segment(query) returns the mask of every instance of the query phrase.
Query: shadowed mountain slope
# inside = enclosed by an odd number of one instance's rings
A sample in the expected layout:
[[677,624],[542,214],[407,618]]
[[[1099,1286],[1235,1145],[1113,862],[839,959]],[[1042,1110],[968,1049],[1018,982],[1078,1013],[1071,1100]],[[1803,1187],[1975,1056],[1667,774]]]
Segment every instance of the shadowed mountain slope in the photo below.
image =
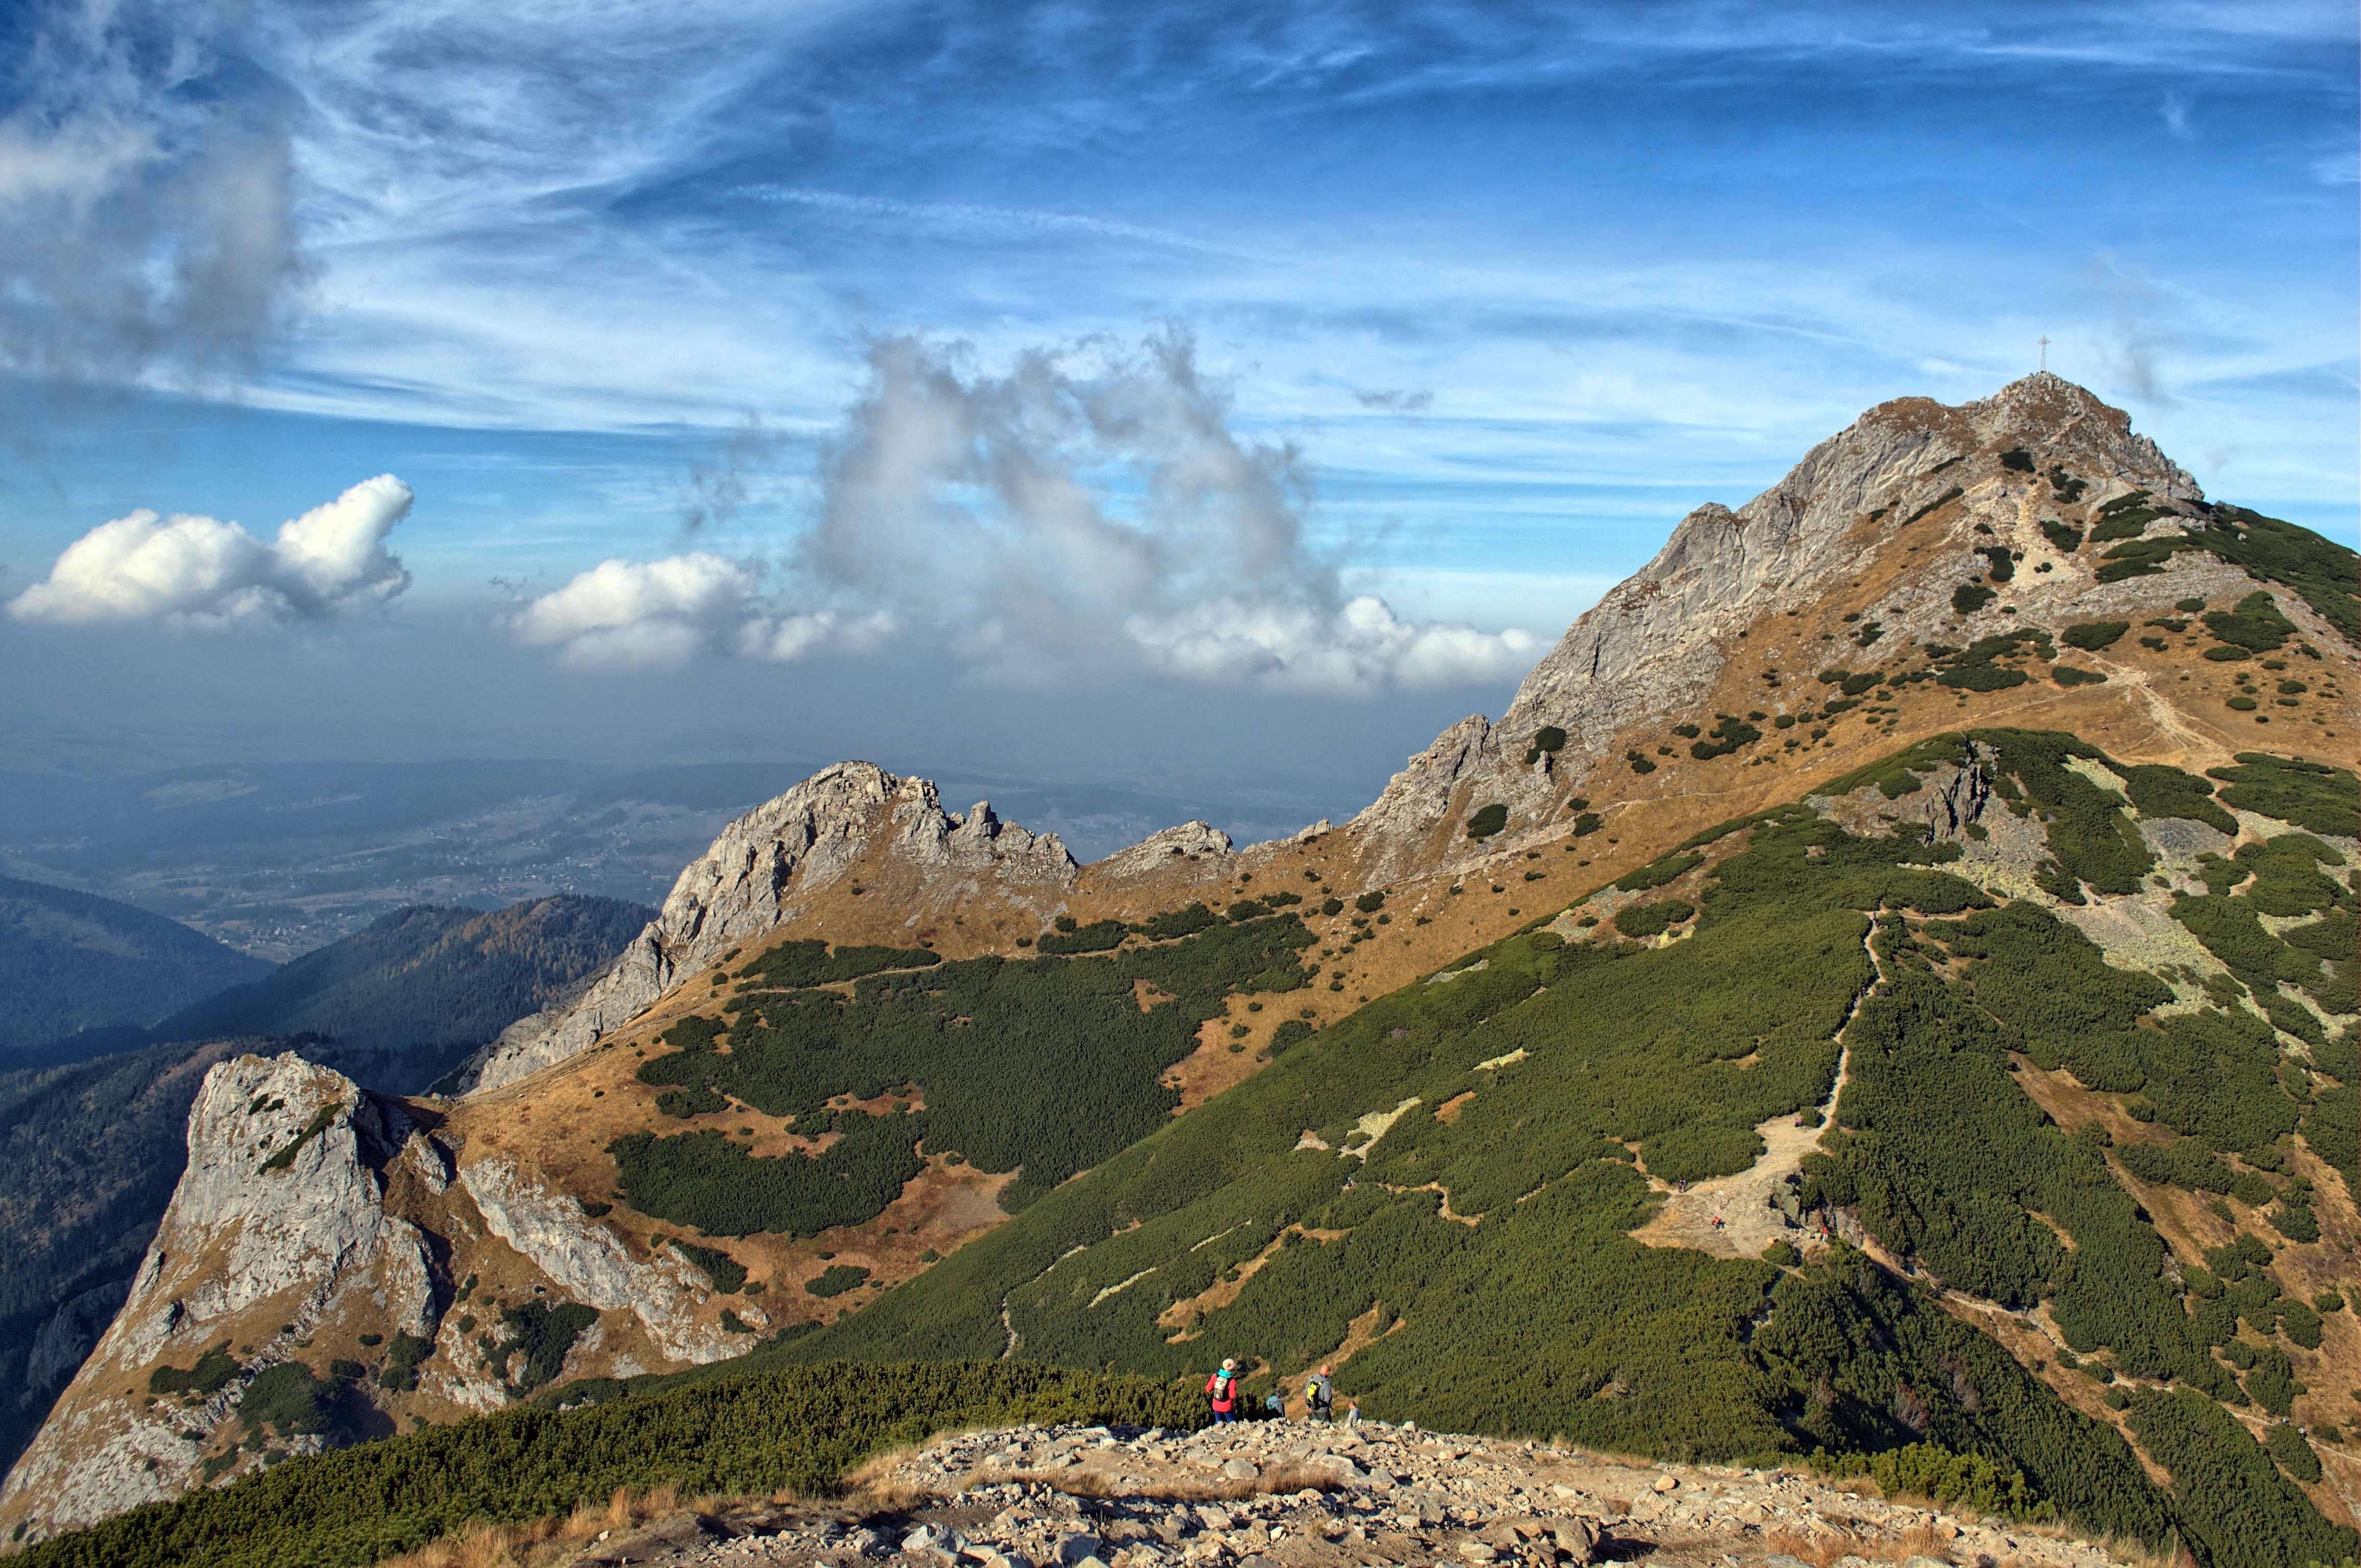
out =
[[82,1031],[137,1029],[150,1025],[197,998],[270,973],[273,967],[170,920],[115,901],[36,883],[0,877],[0,1051],[49,1046]]

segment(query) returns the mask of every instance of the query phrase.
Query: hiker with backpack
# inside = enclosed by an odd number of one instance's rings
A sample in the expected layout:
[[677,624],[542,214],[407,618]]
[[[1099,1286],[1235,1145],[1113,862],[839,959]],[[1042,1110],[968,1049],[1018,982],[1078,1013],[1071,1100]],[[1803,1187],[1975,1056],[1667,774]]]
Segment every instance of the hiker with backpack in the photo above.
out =
[[1209,1379],[1206,1389],[1210,1397],[1213,1420],[1217,1423],[1232,1423],[1236,1420],[1237,1386],[1237,1364],[1234,1358],[1224,1358],[1220,1367]]
[[1330,1365],[1323,1364],[1308,1380],[1304,1390],[1307,1420],[1326,1420],[1333,1417],[1334,1393]]

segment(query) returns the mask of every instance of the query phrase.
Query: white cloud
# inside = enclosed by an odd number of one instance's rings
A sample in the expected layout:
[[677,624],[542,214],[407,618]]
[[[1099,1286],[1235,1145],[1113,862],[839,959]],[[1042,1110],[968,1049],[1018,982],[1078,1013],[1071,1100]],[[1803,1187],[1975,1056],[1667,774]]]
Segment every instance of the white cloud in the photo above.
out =
[[46,581],[33,585],[8,603],[9,614],[19,619],[63,623],[149,622],[208,630],[323,619],[390,600],[408,588],[412,576],[385,547],[386,537],[412,509],[412,492],[401,479],[385,474],[355,486],[335,499],[280,526],[275,542],[258,540],[236,522],[184,513],[165,518],[144,509],[94,528],[61,553]]
[[700,551],[645,564],[613,557],[573,577],[565,587],[536,598],[508,620],[511,635],[528,646],[557,646],[567,663],[586,667],[679,666],[702,649],[724,651],[733,648],[744,628],[760,580],[752,567]]
[[848,619],[833,610],[784,611],[761,596],[762,568],[698,551],[651,562],[609,558],[554,591],[533,599],[505,620],[510,634],[523,645],[556,648],[563,662],[580,668],[678,668],[701,653],[787,663],[830,646],[856,652],[876,647],[894,626],[883,613]]
[[648,563],[609,560],[511,618],[512,634],[583,663],[676,663],[698,651],[776,660],[876,646],[906,629],[983,678],[1021,685],[1146,672],[1201,682],[1350,693],[1514,677],[1539,655],[1541,641],[1525,633],[1401,620],[1379,598],[1345,594],[1336,566],[1306,541],[1310,480],[1292,445],[1241,440],[1231,429],[1227,391],[1200,373],[1190,339],[1175,331],[1127,350],[1101,340],[1024,353],[1004,375],[977,371],[965,350],[900,337],[873,346],[870,386],[823,463],[821,504],[789,560],[790,591],[765,596],[756,568],[700,553]]
[[306,269],[298,253],[291,141],[275,87],[243,52],[242,6],[203,0],[32,0],[10,41],[22,51],[21,69],[12,69],[13,101],[0,121],[0,366],[71,381],[136,378],[151,370],[198,380],[250,359],[287,318]]

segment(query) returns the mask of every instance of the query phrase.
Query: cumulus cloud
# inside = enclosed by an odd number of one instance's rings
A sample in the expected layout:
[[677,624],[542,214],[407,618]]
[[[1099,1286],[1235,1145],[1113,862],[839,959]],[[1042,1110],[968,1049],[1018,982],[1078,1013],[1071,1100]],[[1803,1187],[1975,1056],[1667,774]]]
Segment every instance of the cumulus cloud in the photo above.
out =
[[144,509],[94,528],[62,552],[47,577],[7,602],[8,612],[19,620],[64,623],[153,623],[209,630],[322,620],[389,600],[408,588],[412,575],[386,548],[386,537],[411,510],[413,496],[407,484],[383,474],[281,525],[273,542],[259,540],[236,522],[187,513],[164,517]]
[[786,612],[762,597],[761,566],[697,551],[647,563],[611,557],[554,591],[533,599],[506,620],[511,635],[527,646],[555,647],[566,663],[583,668],[680,667],[700,652],[787,662],[832,643],[864,650],[891,627],[884,617],[846,618],[832,610]]
[[[754,569],[699,554],[651,563],[609,562],[526,608],[511,623],[521,639],[562,647],[569,659],[602,663],[673,663],[700,650],[781,659],[917,635],[985,679],[1023,684],[1139,670],[1197,681],[1350,693],[1511,677],[1539,655],[1540,641],[1525,633],[1404,620],[1379,598],[1344,592],[1337,566],[1306,534],[1312,487],[1301,453],[1289,444],[1240,437],[1225,389],[1200,371],[1190,338],[1172,331],[1131,348],[1099,339],[1025,353],[1002,373],[979,369],[968,350],[904,336],[872,345],[869,386],[823,460],[818,511],[784,564],[782,589],[768,594]],[[667,597],[690,582],[707,586],[692,609]]]
[[115,381],[159,369],[185,379],[244,359],[281,323],[302,277],[293,213],[291,141],[271,85],[236,49],[235,5],[157,0],[33,0],[11,38],[14,56],[0,98],[0,363],[26,374],[69,381]]

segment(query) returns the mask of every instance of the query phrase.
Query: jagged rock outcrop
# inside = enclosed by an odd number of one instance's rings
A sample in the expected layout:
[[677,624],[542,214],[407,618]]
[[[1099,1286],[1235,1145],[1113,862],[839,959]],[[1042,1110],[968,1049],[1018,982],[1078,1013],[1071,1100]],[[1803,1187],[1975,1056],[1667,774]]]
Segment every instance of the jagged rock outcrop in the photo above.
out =
[[1059,838],[1001,823],[983,801],[963,815],[946,814],[932,782],[893,775],[867,762],[847,762],[826,769],[730,824],[703,856],[683,871],[655,919],[607,970],[568,1000],[511,1025],[454,1075],[449,1087],[460,1093],[502,1086],[580,1051],[646,1008],[683,975],[697,971],[728,950],[794,917],[801,902],[838,880],[874,842],[919,871],[961,872],[1019,886],[1069,885],[1080,869]]
[[570,1298],[603,1310],[630,1311],[639,1318],[655,1346],[672,1361],[704,1365],[743,1350],[716,1327],[697,1322],[694,1310],[711,1291],[710,1281],[670,1252],[641,1264],[613,1233],[588,1221],[575,1198],[552,1191],[509,1159],[494,1156],[460,1168],[458,1179],[494,1234],[534,1264]]
[[[1585,773],[1610,759],[1613,740],[1634,726],[1699,707],[1739,651],[1739,639],[1763,619],[1854,585],[1901,530],[1915,523],[1925,534],[1918,565],[1876,609],[1889,637],[1932,636],[1949,617],[1952,584],[1982,570],[1974,549],[2004,543],[2028,554],[2010,590],[2028,615],[2100,612],[2135,587],[2095,583],[2096,551],[2062,556],[2036,528],[2032,507],[2048,469],[2058,465],[2090,482],[2085,507],[2138,488],[2168,500],[2202,501],[2200,487],[2146,437],[2131,433],[2128,416],[2064,378],[2041,373],[2009,385],[1992,398],[1954,408],[1919,398],[1883,403],[1815,448],[1777,484],[1735,510],[1710,502],[1688,513],[1655,558],[1581,616],[1528,676],[1497,726],[1477,715],[1454,726],[1408,765],[1352,824],[1372,850],[1371,872],[1379,879],[1411,871],[1437,850],[1433,839],[1454,814],[1498,801],[1510,809],[1507,835],[1478,847],[1455,833],[1440,850],[1446,861],[1510,847],[1547,826],[1554,801]],[[2243,576],[2205,557],[2179,556],[2172,570],[2235,584]],[[2032,472],[1999,462],[2000,452],[2022,446],[2034,460]],[[1535,751],[1532,740],[1547,726],[1565,731],[1560,749]],[[1833,654],[1786,649],[1797,661]]]
[[[70,1386],[66,1398],[0,1487],[0,1510],[26,1509],[33,1535],[104,1518],[143,1502],[176,1496],[193,1481],[213,1431],[233,1416],[245,1386],[323,1326],[348,1314],[427,1338],[437,1325],[433,1257],[418,1228],[385,1212],[383,1173],[415,1132],[408,1119],[343,1076],[288,1053],[273,1059],[243,1057],[211,1069],[189,1114],[189,1165],[121,1310]],[[250,1335],[258,1313],[274,1329],[224,1384],[176,1404],[147,1398],[148,1369],[159,1361],[192,1365],[232,1333]]]
[[1093,864],[1093,871],[1103,875],[1119,877],[1146,873],[1166,869],[1170,861],[1227,856],[1235,851],[1231,836],[1199,819],[1164,829]]

